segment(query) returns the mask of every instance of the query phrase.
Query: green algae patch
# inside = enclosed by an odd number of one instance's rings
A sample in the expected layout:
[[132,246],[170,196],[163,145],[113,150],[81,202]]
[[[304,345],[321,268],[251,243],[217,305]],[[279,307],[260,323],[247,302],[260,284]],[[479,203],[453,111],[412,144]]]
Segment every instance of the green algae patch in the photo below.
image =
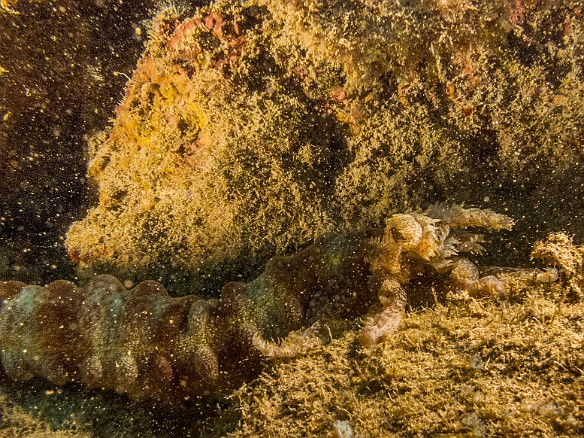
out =
[[257,380],[237,393],[233,409],[241,412],[240,426],[229,436],[332,436],[337,422],[348,422],[355,436],[435,436],[459,434],[469,436],[574,436],[584,433],[583,403],[582,399],[584,355],[582,349],[583,303],[559,307],[555,299],[561,295],[561,291],[542,288],[529,292],[522,302],[493,302],[471,299],[410,312],[393,338],[381,345],[367,358],[359,357],[354,348],[355,335],[351,332],[325,347],[316,349],[303,358],[274,365]]
[[67,235],[67,250],[84,275],[105,271],[133,281],[157,277],[175,293],[215,293],[226,280],[252,279],[270,256],[303,248],[322,233],[378,226],[393,212],[441,201],[464,203],[503,211],[519,220],[512,244],[527,255],[526,245],[548,231],[562,229],[579,235],[584,229],[582,128],[584,89],[582,83],[583,36],[581,3],[568,0],[556,3],[431,1],[402,3],[366,1],[223,1],[189,12],[174,6],[164,7],[152,20],[147,47],[119,106],[112,127],[91,140],[89,172],[100,198],[84,219],[73,224]]

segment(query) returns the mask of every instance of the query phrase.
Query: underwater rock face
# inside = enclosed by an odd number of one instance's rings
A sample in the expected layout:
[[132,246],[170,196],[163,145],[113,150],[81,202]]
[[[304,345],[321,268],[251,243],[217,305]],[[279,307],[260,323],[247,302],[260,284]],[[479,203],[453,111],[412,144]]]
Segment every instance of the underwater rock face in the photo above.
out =
[[294,357],[323,342],[319,332],[330,334],[335,321],[367,316],[357,340],[363,352],[368,354],[397,330],[407,301],[414,302],[451,294],[503,298],[508,296],[512,287],[554,282],[558,276],[555,270],[490,269],[489,275],[481,275],[478,267],[463,257],[462,253],[480,253],[482,236],[462,229],[469,227],[496,230],[511,228],[513,219],[487,210],[467,209],[437,205],[421,213],[396,214],[388,219],[385,227],[325,236],[295,255],[273,257],[259,277],[249,283],[233,282],[224,285],[219,299],[204,300],[195,295],[172,298],[160,283],[145,281],[128,291],[114,276],[98,275],[83,289],[67,281],[56,281],[42,288],[13,281],[0,283],[0,343],[2,370],[13,380],[26,381],[38,376],[58,385],[75,382],[90,388],[110,389],[137,399],[151,399],[177,403],[199,396],[221,394],[258,375],[263,356]]
[[299,249],[324,232],[372,227],[393,212],[442,200],[487,205],[521,218],[517,236],[529,243],[549,229],[563,228],[582,236],[584,228],[584,134],[583,37],[581,11],[578,1],[543,2],[501,1],[492,2],[432,1],[399,3],[391,1],[222,1],[185,16],[169,7],[155,17],[147,48],[130,82],[111,129],[93,139],[89,174],[99,188],[99,203],[71,227],[66,239],[69,253],[85,273],[108,272],[135,280],[157,277],[176,293],[219,291],[218,279],[251,279],[270,256]]

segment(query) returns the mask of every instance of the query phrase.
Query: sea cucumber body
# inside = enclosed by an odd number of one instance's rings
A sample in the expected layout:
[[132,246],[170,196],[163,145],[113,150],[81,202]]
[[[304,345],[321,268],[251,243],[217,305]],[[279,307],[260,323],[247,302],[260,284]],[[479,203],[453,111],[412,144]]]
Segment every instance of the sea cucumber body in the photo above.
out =
[[195,395],[203,395],[240,384],[242,379],[257,372],[259,356],[251,351],[249,337],[239,336],[227,313],[220,311],[217,300],[202,300],[195,296],[172,298],[161,285],[153,281],[144,282],[127,291],[118,280],[110,276],[98,276],[84,289],[65,281],[58,281],[45,286],[26,286],[8,298],[9,287],[0,287],[5,296],[0,313],[0,341],[3,371],[13,380],[26,381],[36,376],[44,378],[57,385],[76,382],[90,388],[111,389],[137,399],[152,399],[168,401],[186,400]]
[[107,275],[97,276],[82,289],[67,281],[57,281],[44,287],[14,282],[0,282],[0,334],[1,362],[6,375],[16,381],[26,381],[35,377],[42,377],[57,385],[75,382],[87,387],[113,390],[136,399],[153,399],[168,402],[187,400],[195,396],[214,395],[235,387],[259,373],[262,355],[253,344],[254,336],[274,341],[285,337],[291,332],[302,329],[330,314],[357,314],[366,312],[375,298],[375,282],[370,281],[371,272],[365,256],[371,246],[366,234],[347,234],[322,238],[296,255],[275,257],[268,263],[263,274],[247,284],[232,282],[224,285],[219,299],[201,299],[195,295],[171,298],[164,287],[155,281],[144,281],[129,291],[114,277]]
[[[249,283],[231,282],[224,285],[217,299],[202,299],[195,295],[171,298],[162,284],[146,280],[129,291],[114,276],[98,275],[82,289],[67,281],[57,281],[43,287],[14,282],[0,282],[0,336],[1,364],[7,376],[16,381],[26,381],[38,376],[58,385],[74,382],[90,388],[113,390],[136,399],[152,399],[172,403],[185,401],[197,396],[219,395],[258,375],[264,356],[293,357],[322,342],[319,329],[336,319],[353,319],[366,316],[358,341],[367,353],[397,330],[407,301],[415,301],[417,295],[435,297],[462,290],[472,294],[505,296],[507,280],[491,275],[481,278],[475,265],[458,255],[458,250],[480,252],[480,235],[466,232],[458,233],[453,228],[478,227],[493,230],[512,227],[513,220],[490,211],[437,205],[422,213],[396,214],[387,220],[385,228],[371,228],[363,231],[325,235],[297,254],[271,258],[261,275]],[[517,280],[550,277],[532,269],[525,278],[524,273],[504,274]]]

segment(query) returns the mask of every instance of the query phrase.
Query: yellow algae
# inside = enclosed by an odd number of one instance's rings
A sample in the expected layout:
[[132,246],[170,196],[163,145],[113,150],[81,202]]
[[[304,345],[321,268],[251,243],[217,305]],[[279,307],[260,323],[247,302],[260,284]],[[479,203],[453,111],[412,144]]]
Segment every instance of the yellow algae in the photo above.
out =
[[13,9],[16,5],[18,1],[19,0],[1,0],[0,3],[0,12],[4,13],[17,14],[19,12],[14,9]]
[[[480,303],[480,314],[473,310],[474,301],[412,312],[403,320],[403,329],[366,359],[355,356],[351,349],[355,334],[349,334],[296,360],[277,363],[252,384],[239,390],[232,410],[242,413],[239,425],[228,436],[285,435],[290,429],[303,436],[327,436],[333,429],[333,423],[338,420],[350,421],[356,436],[393,436],[459,434],[472,436],[507,435],[569,436],[582,433],[581,368],[584,358],[576,345],[580,341],[578,315],[582,310],[581,303],[568,309],[566,314],[552,323],[539,321],[523,312],[530,304]],[[536,308],[553,310],[556,304],[540,290],[532,290],[530,302],[537,300]]]
[[[154,19],[145,53],[129,83],[112,128],[94,149],[100,173],[90,171],[100,191],[116,194],[116,216],[103,216],[98,207],[68,233],[67,244],[71,251],[93,253],[86,243],[84,228],[126,236],[115,242],[116,253],[134,261],[130,266],[110,257],[84,257],[87,267],[140,277],[172,278],[170,289],[184,294],[191,288],[218,289],[222,278],[250,278],[271,254],[299,249],[320,234],[339,229],[356,229],[380,224],[388,213],[446,200],[508,211],[519,218],[515,242],[523,248],[546,230],[565,229],[575,233],[584,228],[582,199],[584,151],[582,147],[583,87],[580,79],[582,30],[576,3],[566,0],[557,4],[553,16],[534,3],[433,2],[402,3],[359,0],[344,2],[260,0],[240,3],[224,0],[188,13],[163,9]],[[166,208],[136,223],[133,208],[142,196],[144,178],[158,183],[151,189]],[[150,227],[165,231],[153,235]]]

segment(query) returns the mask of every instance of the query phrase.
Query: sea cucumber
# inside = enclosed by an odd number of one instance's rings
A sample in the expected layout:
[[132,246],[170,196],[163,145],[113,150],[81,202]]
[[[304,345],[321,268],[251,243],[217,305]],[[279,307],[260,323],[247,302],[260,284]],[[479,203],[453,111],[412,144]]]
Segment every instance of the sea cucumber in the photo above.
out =
[[257,375],[266,356],[292,357],[321,342],[320,329],[331,320],[364,317],[363,327],[358,339],[363,352],[368,352],[397,329],[407,300],[415,295],[435,290],[504,296],[508,277],[537,281],[555,281],[556,271],[519,270],[514,274],[480,276],[478,268],[458,253],[481,251],[480,236],[459,228],[474,227],[490,230],[509,229],[514,223],[509,217],[485,210],[437,205],[422,213],[405,213],[391,216],[384,227],[324,236],[294,255],[273,257],[259,277],[249,283],[233,282],[225,284],[218,299],[202,299],[195,295],[172,298],[162,285],[154,281],[145,281],[128,291],[118,279],[108,275],[97,276],[82,289],[67,281],[57,281],[43,287],[12,281],[0,283],[0,336],[1,362],[6,375],[16,381],[26,381],[36,376],[58,385],[75,382],[87,387],[113,390],[136,399],[152,399],[170,403],[180,402],[197,396],[216,395],[234,388]]

